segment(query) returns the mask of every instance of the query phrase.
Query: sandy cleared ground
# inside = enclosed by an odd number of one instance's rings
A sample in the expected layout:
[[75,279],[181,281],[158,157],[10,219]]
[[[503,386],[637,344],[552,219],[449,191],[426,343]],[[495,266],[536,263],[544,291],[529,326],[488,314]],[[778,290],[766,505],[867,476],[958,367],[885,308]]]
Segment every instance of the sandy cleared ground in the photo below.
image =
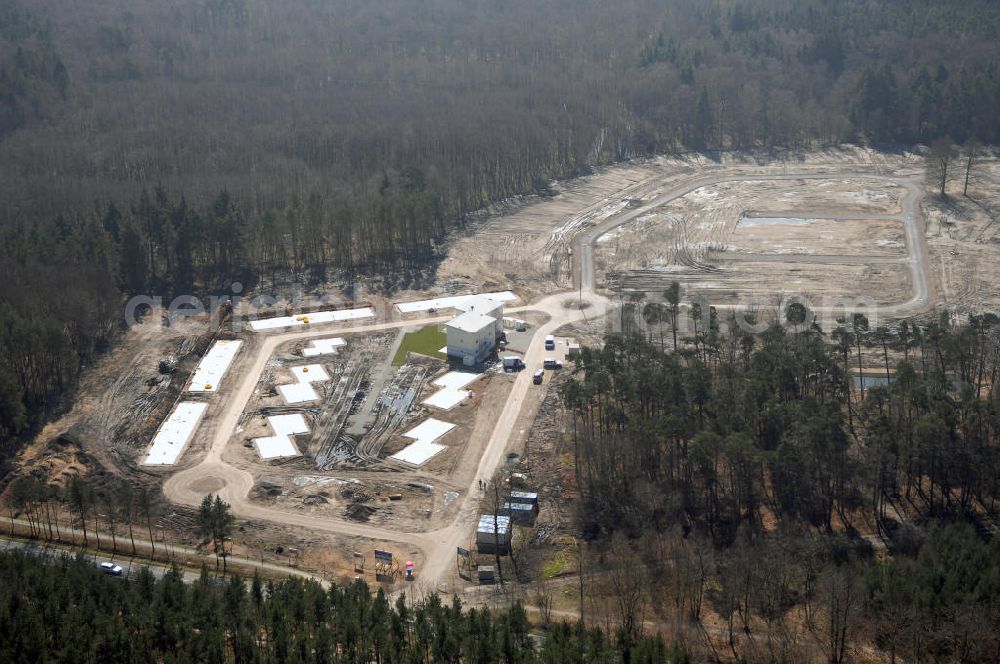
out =
[[[853,296],[864,295],[872,297],[878,305],[894,304],[911,289],[908,271],[897,265],[836,265],[794,262],[782,262],[779,270],[775,270],[775,263],[747,261],[724,268],[722,272],[707,278],[703,275],[691,275],[699,293],[707,294],[712,303],[729,304],[741,302],[751,296],[770,302],[777,302],[780,296],[795,295],[807,296],[816,306],[822,304],[826,298],[851,300]],[[646,284],[641,275],[636,275],[631,282],[640,286]],[[842,284],[840,289],[831,288],[828,284]]]
[[[469,231],[453,238],[447,257],[438,269],[439,284],[513,288],[527,301],[539,294],[578,286],[571,276],[574,237],[638,205],[644,205],[695,177],[747,175],[747,182],[716,182],[657,210],[644,222],[653,228],[639,234],[634,247],[618,248],[613,264],[595,255],[598,283],[607,269],[639,268],[698,260],[698,253],[725,249],[738,219],[744,215],[809,209],[815,216],[843,215],[866,221],[880,221],[881,215],[899,215],[903,188],[852,174],[919,174],[921,159],[912,153],[888,154],[854,147],[808,152],[777,152],[769,156],[730,153],[713,160],[701,155],[652,159],[608,169],[586,177],[551,185],[551,197],[529,196],[498,210],[470,225]],[[848,227],[816,228],[823,241],[818,248],[793,239],[776,242],[822,254],[893,256],[902,232],[889,223],[866,228]],[[754,174],[778,175],[791,172],[831,173],[827,180],[754,181]],[[686,214],[699,217],[680,232],[669,228]],[[765,253],[749,237],[746,253]],[[678,243],[685,259],[674,261]],[[774,239],[762,234],[760,246]],[[602,238],[604,244],[616,242]]]
[[[772,181],[750,179],[738,182],[722,182],[695,190],[657,209],[657,216],[671,226],[673,235],[694,254],[719,247],[740,251],[744,242],[756,236],[763,242],[779,243],[790,242],[810,250],[804,253],[838,254],[843,246],[850,247],[847,253],[867,252],[869,244],[865,235],[857,236],[859,220],[870,221],[891,215],[901,215],[900,200],[904,193],[902,188],[880,181],[851,178]],[[902,239],[902,227],[897,223],[898,236],[872,239]],[[847,226],[836,226],[835,221],[854,222]],[[654,234],[644,240],[660,244]],[[885,224],[885,231],[891,233],[892,224]],[[668,235],[664,238],[672,245],[674,240]]]
[[884,220],[841,220],[792,218],[793,223],[783,224],[752,223],[767,219],[744,218],[736,227],[731,236],[731,243],[726,249],[737,253],[760,254],[818,254],[822,252],[828,255],[853,256],[857,255],[906,257],[904,230],[900,222]]
[[[567,243],[557,241],[561,230],[585,219],[590,223],[604,219],[622,208],[621,202],[609,203],[609,197],[621,198],[632,192],[639,196],[651,180],[664,176],[664,160],[652,160],[613,169],[565,182],[552,183],[552,196],[530,196],[496,208],[490,216],[474,224],[466,234],[455,238],[438,272],[440,280],[465,279],[486,291],[495,286],[516,290],[526,302],[541,293],[569,288],[572,283],[572,260]],[[669,176],[679,177],[694,171],[691,166],[678,162],[666,171]]]
[[803,295],[813,301],[863,295],[884,306],[905,299],[912,288],[901,202],[907,194],[904,188],[886,180],[832,176],[828,179],[747,180],[719,182],[699,187],[660,206],[655,207],[598,239],[594,252],[596,275],[611,274],[606,284],[615,289],[661,291],[674,279],[717,304],[735,304],[753,297],[776,301],[785,294]]
[[[906,257],[904,229],[899,221],[871,219],[857,220],[811,218],[756,218],[738,217],[736,222],[707,222],[699,229],[714,232],[713,224],[725,225],[718,240],[685,244],[683,224],[679,217],[660,213],[652,213],[601,238],[600,248],[595,257],[603,269],[661,268],[678,263],[678,253],[684,250],[701,258],[724,259],[727,253],[746,255],[820,255]],[[769,223],[775,219],[780,223]]]
[[949,184],[947,201],[935,196],[928,196],[924,201],[923,210],[934,278],[939,284],[942,304],[951,310],[959,312],[987,310],[997,312],[1000,308],[1000,242],[1000,161],[990,161],[977,168],[971,179],[967,197],[963,193],[964,172]]
[[[899,301],[899,295],[909,293],[910,279],[908,272],[895,265],[836,265],[794,262],[782,262],[780,273],[774,270],[774,264],[769,262],[744,261],[708,275],[701,271],[683,268],[666,271],[639,271],[624,273],[617,284],[627,291],[640,291],[659,294],[674,280],[688,286],[690,292],[696,295],[705,295],[713,305],[743,304],[752,301],[758,304],[774,305],[789,296],[804,296],[813,305],[839,306],[844,303],[860,302],[862,297],[872,297],[876,304],[889,305]],[[862,286],[834,289],[825,285],[833,283],[851,283]]]
[[698,189],[667,207],[671,211],[688,213],[694,209],[709,211],[731,204],[748,211],[775,213],[791,210],[809,209],[820,215],[824,213],[835,215],[878,214],[897,214],[901,213],[900,200],[904,193],[901,188],[888,186],[884,183],[856,177],[843,178],[832,175],[828,180],[788,180],[778,181],[756,180],[751,177],[740,182],[724,182]]

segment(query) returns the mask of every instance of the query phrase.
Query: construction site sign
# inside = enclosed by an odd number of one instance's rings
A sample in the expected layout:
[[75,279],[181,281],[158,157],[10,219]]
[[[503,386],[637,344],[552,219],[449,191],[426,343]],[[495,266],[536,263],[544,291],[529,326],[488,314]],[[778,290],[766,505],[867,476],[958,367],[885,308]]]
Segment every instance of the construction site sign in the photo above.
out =
[[375,559],[379,561],[390,563],[393,561],[393,553],[385,551],[376,549],[375,552]]

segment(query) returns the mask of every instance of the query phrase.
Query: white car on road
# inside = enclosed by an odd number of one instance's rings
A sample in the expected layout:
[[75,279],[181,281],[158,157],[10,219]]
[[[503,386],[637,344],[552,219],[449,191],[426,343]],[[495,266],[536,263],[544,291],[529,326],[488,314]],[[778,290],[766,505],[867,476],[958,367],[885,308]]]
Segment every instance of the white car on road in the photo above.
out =
[[100,563],[100,568],[107,574],[115,576],[122,576],[123,572],[123,568],[120,566],[108,561]]

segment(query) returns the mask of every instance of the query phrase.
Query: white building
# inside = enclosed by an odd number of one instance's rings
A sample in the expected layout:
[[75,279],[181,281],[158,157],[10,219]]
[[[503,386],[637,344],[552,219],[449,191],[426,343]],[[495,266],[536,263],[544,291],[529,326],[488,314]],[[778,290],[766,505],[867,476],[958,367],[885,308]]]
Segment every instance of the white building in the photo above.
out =
[[484,315],[489,317],[495,319],[495,331],[498,339],[503,335],[503,303],[485,296],[479,296],[459,303],[454,307],[457,312],[467,313],[472,312]]
[[468,311],[450,321],[446,324],[446,344],[448,358],[460,361],[466,366],[472,366],[482,363],[495,349],[497,341],[497,329],[498,319],[473,311]]

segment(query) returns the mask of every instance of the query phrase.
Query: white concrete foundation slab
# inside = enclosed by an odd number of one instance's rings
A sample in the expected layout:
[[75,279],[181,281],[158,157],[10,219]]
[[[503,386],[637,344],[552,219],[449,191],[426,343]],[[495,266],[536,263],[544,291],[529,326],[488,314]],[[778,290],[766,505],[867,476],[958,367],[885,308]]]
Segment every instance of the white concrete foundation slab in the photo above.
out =
[[465,387],[473,382],[482,375],[478,373],[454,371],[450,371],[433,381],[433,384],[441,387],[447,389],[457,390]]
[[432,309],[452,309],[475,299],[484,297],[498,303],[516,300],[517,296],[508,291],[444,297],[411,302],[394,303],[398,310],[403,313],[411,313],[428,311]]
[[420,441],[432,442],[443,436],[455,427],[454,424],[430,418],[402,435]]
[[444,450],[446,446],[426,441],[418,441],[408,446],[399,452],[391,456],[390,458],[415,466],[421,466],[434,456]]
[[319,396],[309,383],[294,383],[286,385],[279,385],[277,388],[280,393],[287,404],[293,404],[304,403],[318,400]]
[[433,384],[442,388],[421,403],[443,410],[449,410],[471,396],[471,391],[462,389],[476,380],[481,374],[468,372],[452,371],[434,380]]
[[315,364],[304,366],[291,368],[291,372],[298,383],[327,382],[330,378],[322,365]]
[[174,465],[182,453],[197,427],[207,407],[207,403],[187,401],[179,403],[171,414],[161,425],[153,440],[143,465]]
[[338,352],[337,348],[341,346],[346,345],[346,341],[342,338],[333,338],[312,340],[311,345],[303,349],[302,353],[304,357],[312,357],[329,354],[335,354]]
[[267,421],[277,436],[284,436],[308,433],[309,429],[307,424],[302,414],[289,414],[285,415],[269,416]]
[[421,403],[443,410],[449,410],[471,396],[472,392],[465,390],[460,390],[442,389],[435,393],[430,397]]
[[214,392],[218,391],[220,383],[242,344],[240,340],[220,340],[215,342],[203,358],[196,369],[187,388],[187,392]]
[[254,443],[261,458],[265,460],[298,456],[301,454],[289,436],[282,435],[270,436],[272,437],[258,438],[254,439]]
[[319,311],[306,314],[250,321],[250,328],[255,331],[264,331],[298,326],[313,325],[374,317],[374,310],[369,307],[355,309],[330,311]]

